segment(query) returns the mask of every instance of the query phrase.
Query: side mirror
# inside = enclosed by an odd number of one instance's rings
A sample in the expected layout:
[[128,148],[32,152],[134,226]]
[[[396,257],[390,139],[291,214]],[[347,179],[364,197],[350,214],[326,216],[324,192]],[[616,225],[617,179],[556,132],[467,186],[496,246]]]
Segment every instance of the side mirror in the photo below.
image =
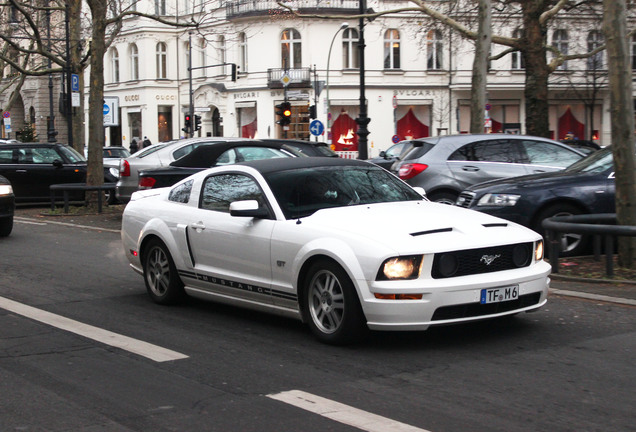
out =
[[385,151],[381,151],[379,154],[379,157],[385,158],[386,160],[386,153]]
[[63,166],[63,162],[61,160],[57,159],[55,159],[52,163],[53,166],[57,168],[62,168]]
[[423,197],[426,198],[426,193],[424,188],[417,186],[419,187],[413,187],[414,190]]
[[230,215],[236,217],[251,217],[261,219],[266,219],[270,217],[268,209],[259,207],[258,201],[254,200],[245,200],[243,201],[235,201],[230,204]]

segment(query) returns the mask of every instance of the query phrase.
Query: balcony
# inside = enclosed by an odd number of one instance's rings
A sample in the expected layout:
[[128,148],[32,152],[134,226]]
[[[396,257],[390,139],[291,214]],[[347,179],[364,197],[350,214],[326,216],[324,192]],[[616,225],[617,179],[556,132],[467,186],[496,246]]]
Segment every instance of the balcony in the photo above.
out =
[[[285,2],[289,7],[303,14],[336,14],[340,15],[345,14],[354,14],[358,13],[360,3],[356,0],[293,0]],[[226,2],[226,17],[228,20],[236,18],[261,17],[283,13],[285,10],[278,5],[276,1],[250,0],[231,0]]]
[[276,68],[274,69],[268,69],[268,80],[267,84],[269,89],[279,89],[285,87],[285,82],[287,82],[287,88],[306,88],[311,87],[311,68],[286,69],[280,68]]

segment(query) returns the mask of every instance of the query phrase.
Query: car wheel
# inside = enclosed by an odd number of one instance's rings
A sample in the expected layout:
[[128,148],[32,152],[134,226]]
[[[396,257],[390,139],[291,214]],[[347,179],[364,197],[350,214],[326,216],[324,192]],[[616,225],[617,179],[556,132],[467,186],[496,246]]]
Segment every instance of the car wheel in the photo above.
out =
[[355,289],[350,279],[344,270],[334,262],[326,260],[321,260],[311,265],[306,277],[303,292],[304,311],[306,319],[313,333],[320,341],[331,344],[342,344],[349,343],[362,336],[366,328],[364,317]]
[[105,192],[104,190],[105,198],[105,199],[108,205],[113,205],[117,203],[117,199],[116,197],[115,190],[106,190]]
[[429,196],[429,200],[435,202],[443,204],[454,205],[458,197],[458,195],[448,192],[441,192],[437,193],[434,193]]
[[[579,234],[571,233],[562,233],[560,244],[560,256],[564,257],[581,255],[585,253],[590,237]],[[545,230],[542,226],[542,221],[550,217],[561,216],[568,216],[582,214],[581,210],[575,206],[570,204],[557,204],[547,208],[540,212],[536,219],[536,222],[533,228],[536,232],[540,233],[546,240],[547,246],[547,240]],[[546,249],[546,255],[551,251],[549,245]]]
[[13,217],[7,217],[9,218],[4,218],[0,219],[0,237],[5,237],[9,235],[11,233],[13,225]]
[[184,294],[183,284],[179,276],[173,261],[165,245],[160,241],[155,239],[150,242],[145,249],[143,257],[143,270],[146,287],[149,294],[153,301],[160,304],[173,304],[181,300]]

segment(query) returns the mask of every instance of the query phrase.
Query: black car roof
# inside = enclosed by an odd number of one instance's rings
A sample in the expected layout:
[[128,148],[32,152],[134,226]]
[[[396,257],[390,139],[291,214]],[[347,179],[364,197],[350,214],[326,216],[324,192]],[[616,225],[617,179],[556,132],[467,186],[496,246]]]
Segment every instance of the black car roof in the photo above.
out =
[[275,142],[265,142],[254,140],[246,140],[244,141],[226,141],[205,143],[201,144],[187,154],[170,164],[171,166],[182,167],[200,167],[201,159],[206,160],[215,160],[216,157],[228,149],[236,147],[243,147],[247,146],[252,147],[260,147],[282,149],[285,143],[281,141]]
[[250,166],[263,174],[267,174],[272,172],[296,169],[328,167],[334,166],[339,167],[347,167],[345,166],[374,168],[383,169],[369,162],[355,159],[331,158],[319,158],[306,157],[302,158],[282,158],[258,160],[238,163],[238,165]]

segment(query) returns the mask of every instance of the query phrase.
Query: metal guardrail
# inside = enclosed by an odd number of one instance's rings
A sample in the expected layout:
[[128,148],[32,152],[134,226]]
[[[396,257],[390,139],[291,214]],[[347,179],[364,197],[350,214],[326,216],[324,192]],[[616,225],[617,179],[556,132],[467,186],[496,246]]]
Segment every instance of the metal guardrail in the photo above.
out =
[[606,275],[611,278],[614,274],[613,261],[615,237],[636,237],[636,226],[624,226],[616,225],[617,221],[615,213],[608,213],[604,214],[589,214],[583,215],[561,216],[549,218],[543,221],[542,225],[545,230],[548,243],[551,267],[554,273],[559,273],[560,236],[564,233],[572,233],[595,236],[594,247],[594,253],[595,259],[600,260],[600,243],[599,238],[603,240],[605,257]]

